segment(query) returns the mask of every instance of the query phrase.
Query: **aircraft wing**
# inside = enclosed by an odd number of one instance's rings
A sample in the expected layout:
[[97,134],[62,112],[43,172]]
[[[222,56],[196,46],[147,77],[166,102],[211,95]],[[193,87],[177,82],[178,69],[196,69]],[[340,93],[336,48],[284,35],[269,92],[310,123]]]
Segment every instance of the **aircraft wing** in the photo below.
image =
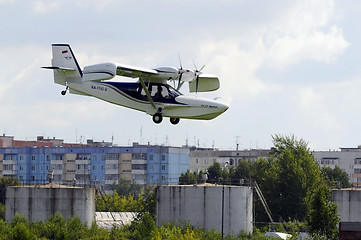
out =
[[117,64],[117,75],[122,76],[134,78],[145,78],[159,75],[158,71],[151,69],[144,68],[140,67],[136,67],[128,65],[122,64]]

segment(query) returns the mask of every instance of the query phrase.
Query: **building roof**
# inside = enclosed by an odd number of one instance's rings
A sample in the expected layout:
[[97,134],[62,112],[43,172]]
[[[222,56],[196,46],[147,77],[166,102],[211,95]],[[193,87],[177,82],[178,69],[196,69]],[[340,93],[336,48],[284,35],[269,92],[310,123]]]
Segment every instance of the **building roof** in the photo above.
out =
[[110,229],[114,226],[121,227],[125,225],[129,225],[136,218],[137,214],[136,212],[96,212],[95,215],[95,220],[97,225],[102,228],[109,229]]

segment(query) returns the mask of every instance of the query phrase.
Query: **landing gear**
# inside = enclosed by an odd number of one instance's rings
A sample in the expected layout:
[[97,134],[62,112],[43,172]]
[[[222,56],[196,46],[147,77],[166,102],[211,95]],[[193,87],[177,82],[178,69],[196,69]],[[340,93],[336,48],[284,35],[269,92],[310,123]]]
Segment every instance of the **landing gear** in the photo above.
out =
[[63,95],[63,97],[66,93],[69,87],[67,86],[69,85],[67,85],[65,90],[61,91],[61,95]]
[[171,117],[170,120],[170,122],[174,125],[178,124],[180,120],[181,119],[177,118]]
[[156,113],[153,115],[153,119],[154,123],[158,124],[162,122],[163,118],[162,114],[160,113]]

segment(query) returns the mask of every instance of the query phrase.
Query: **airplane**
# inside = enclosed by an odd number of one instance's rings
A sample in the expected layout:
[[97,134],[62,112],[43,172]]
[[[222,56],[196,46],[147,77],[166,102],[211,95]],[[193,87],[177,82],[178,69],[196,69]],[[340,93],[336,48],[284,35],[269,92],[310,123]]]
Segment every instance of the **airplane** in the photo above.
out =
[[[72,94],[90,96],[118,105],[137,110],[142,111],[152,116],[153,121],[157,124],[161,123],[164,117],[169,117],[172,124],[174,125],[178,124],[181,118],[188,119],[208,120],[216,117],[224,112],[228,109],[227,105],[216,100],[208,99],[190,95],[184,95],[179,91],[185,82],[189,82],[189,92],[194,93],[218,90],[220,84],[217,76],[210,74],[204,74],[201,72],[204,66],[199,70],[183,69],[181,64],[180,68],[170,67],[161,67],[152,69],[137,67],[109,62],[86,66],[81,69],[69,44],[52,44],[52,66],[43,68],[53,70],[54,78],[54,82],[66,87],[60,94],[65,95],[68,91]],[[138,78],[138,81],[129,82],[111,81],[116,75],[131,78]],[[174,87],[168,84],[167,81],[173,81]]]

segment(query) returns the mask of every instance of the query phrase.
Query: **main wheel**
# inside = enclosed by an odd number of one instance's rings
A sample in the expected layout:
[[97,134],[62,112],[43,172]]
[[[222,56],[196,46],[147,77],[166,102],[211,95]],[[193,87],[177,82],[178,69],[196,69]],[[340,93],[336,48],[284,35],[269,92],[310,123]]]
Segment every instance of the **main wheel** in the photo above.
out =
[[66,91],[64,89],[62,92],[61,90],[61,95],[63,95],[63,97],[66,93]]
[[171,117],[170,120],[170,122],[174,125],[178,124],[180,120],[181,119],[177,118]]
[[163,118],[163,117],[160,113],[156,113],[153,115],[153,119],[154,123],[158,124],[162,122]]

